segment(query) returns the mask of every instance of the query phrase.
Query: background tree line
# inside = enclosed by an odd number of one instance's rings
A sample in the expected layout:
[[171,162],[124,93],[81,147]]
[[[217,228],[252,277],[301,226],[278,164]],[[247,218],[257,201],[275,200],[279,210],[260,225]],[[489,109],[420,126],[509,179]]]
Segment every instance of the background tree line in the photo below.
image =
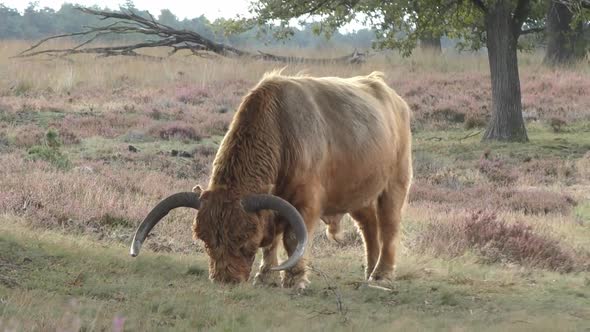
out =
[[[193,18],[180,19],[168,9],[163,9],[155,18],[161,23],[177,29],[185,29],[197,32],[206,38],[220,42],[242,47],[253,47],[286,45],[291,47],[316,48],[328,45],[333,46],[344,45],[361,49],[368,49],[375,38],[375,32],[369,29],[362,29],[349,33],[335,32],[329,40],[314,33],[312,24],[306,24],[295,30],[290,39],[280,40],[264,32],[265,28],[256,26],[236,34],[229,34],[225,32],[228,20],[222,18],[211,21],[203,15]],[[65,3],[57,10],[46,7],[42,8],[35,2],[30,3],[26,9],[21,13],[17,9],[6,6],[0,2],[0,39],[14,39],[35,40],[52,35],[77,32],[84,26],[98,26],[102,24],[98,17],[82,13],[75,9],[75,4]],[[146,11],[136,8],[131,0],[118,9],[131,10],[140,14],[148,15]],[[134,40],[146,38],[140,35],[120,36],[102,39],[107,40],[119,39]],[[95,6],[91,8],[102,9]]]

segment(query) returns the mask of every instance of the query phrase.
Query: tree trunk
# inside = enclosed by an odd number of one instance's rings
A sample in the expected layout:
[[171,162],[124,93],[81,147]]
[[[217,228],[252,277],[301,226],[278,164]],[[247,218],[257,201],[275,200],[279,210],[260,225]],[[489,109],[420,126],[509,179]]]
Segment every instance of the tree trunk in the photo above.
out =
[[492,116],[482,140],[493,140],[527,142],[528,138],[522,114],[521,96],[517,54],[517,41],[520,31],[520,27],[516,27],[509,8],[505,1],[499,0],[495,6],[489,8],[486,13],[486,39],[492,86]]
[[567,6],[562,3],[553,0],[549,0],[546,25],[547,37],[547,46],[544,59],[544,63],[548,65],[567,65],[579,57],[583,56],[583,45],[580,45],[582,40],[582,22],[577,29],[572,29],[570,25],[572,21],[573,14]]
[[442,54],[441,37],[429,36],[420,39],[420,49],[423,51],[431,52],[435,54]]

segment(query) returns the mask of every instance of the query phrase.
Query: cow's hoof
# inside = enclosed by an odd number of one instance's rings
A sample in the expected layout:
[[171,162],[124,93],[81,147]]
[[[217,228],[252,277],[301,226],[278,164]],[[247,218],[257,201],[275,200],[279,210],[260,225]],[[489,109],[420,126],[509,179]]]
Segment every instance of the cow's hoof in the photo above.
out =
[[394,272],[393,270],[389,271],[383,271],[375,270],[368,279],[368,281],[377,282],[392,282],[395,278]]
[[297,290],[302,291],[306,289],[309,286],[310,282],[305,274],[297,274],[293,275],[288,273],[285,273],[282,280],[282,287],[285,288],[293,288]]
[[253,283],[254,286],[278,287],[279,283],[277,282],[276,277],[277,273],[266,272],[266,273],[259,272],[255,275]]

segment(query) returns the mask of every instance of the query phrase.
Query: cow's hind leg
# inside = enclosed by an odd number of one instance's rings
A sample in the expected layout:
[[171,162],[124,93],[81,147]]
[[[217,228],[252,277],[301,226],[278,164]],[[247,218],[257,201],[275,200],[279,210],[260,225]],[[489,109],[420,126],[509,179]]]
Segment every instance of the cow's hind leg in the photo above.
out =
[[367,279],[369,278],[377,262],[379,256],[380,242],[378,235],[378,223],[375,205],[369,205],[371,206],[352,212],[351,215],[356,222],[358,227],[362,234],[365,246],[366,264],[365,274]]
[[270,270],[271,268],[278,265],[277,249],[281,238],[280,236],[275,236],[273,242],[268,246],[262,249],[263,253],[261,262],[259,270],[255,276],[254,281],[254,285],[265,285],[278,286],[278,284],[275,280],[275,276],[278,276],[278,272]]
[[402,209],[407,195],[409,184],[402,182],[394,182],[382,193],[378,200],[377,208],[377,212],[381,250],[377,264],[371,275],[370,280],[380,280],[385,279],[392,280],[394,275],[396,252],[396,245],[400,229]]

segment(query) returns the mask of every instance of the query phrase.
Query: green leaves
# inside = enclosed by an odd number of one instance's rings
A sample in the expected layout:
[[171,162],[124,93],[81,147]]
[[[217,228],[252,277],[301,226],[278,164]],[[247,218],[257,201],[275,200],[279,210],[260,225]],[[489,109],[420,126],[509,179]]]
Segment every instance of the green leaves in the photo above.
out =
[[[420,39],[445,36],[459,41],[457,47],[461,50],[477,50],[485,46],[485,13],[475,0],[410,0],[388,1],[366,0],[314,0],[310,1],[276,0],[260,0],[252,3],[251,11],[256,17],[258,24],[265,24],[280,21],[282,29],[286,29],[290,20],[297,19],[302,22],[316,21],[314,32],[328,37],[338,29],[353,21],[359,21],[375,29],[377,39],[373,46],[379,48],[398,49],[404,55],[410,55]],[[512,0],[510,8],[514,12],[518,11],[521,19],[517,24],[524,23],[528,27],[538,28],[544,23],[546,0]],[[496,0],[480,2],[488,9],[495,5]],[[290,34],[276,34],[276,38],[288,38]]]

